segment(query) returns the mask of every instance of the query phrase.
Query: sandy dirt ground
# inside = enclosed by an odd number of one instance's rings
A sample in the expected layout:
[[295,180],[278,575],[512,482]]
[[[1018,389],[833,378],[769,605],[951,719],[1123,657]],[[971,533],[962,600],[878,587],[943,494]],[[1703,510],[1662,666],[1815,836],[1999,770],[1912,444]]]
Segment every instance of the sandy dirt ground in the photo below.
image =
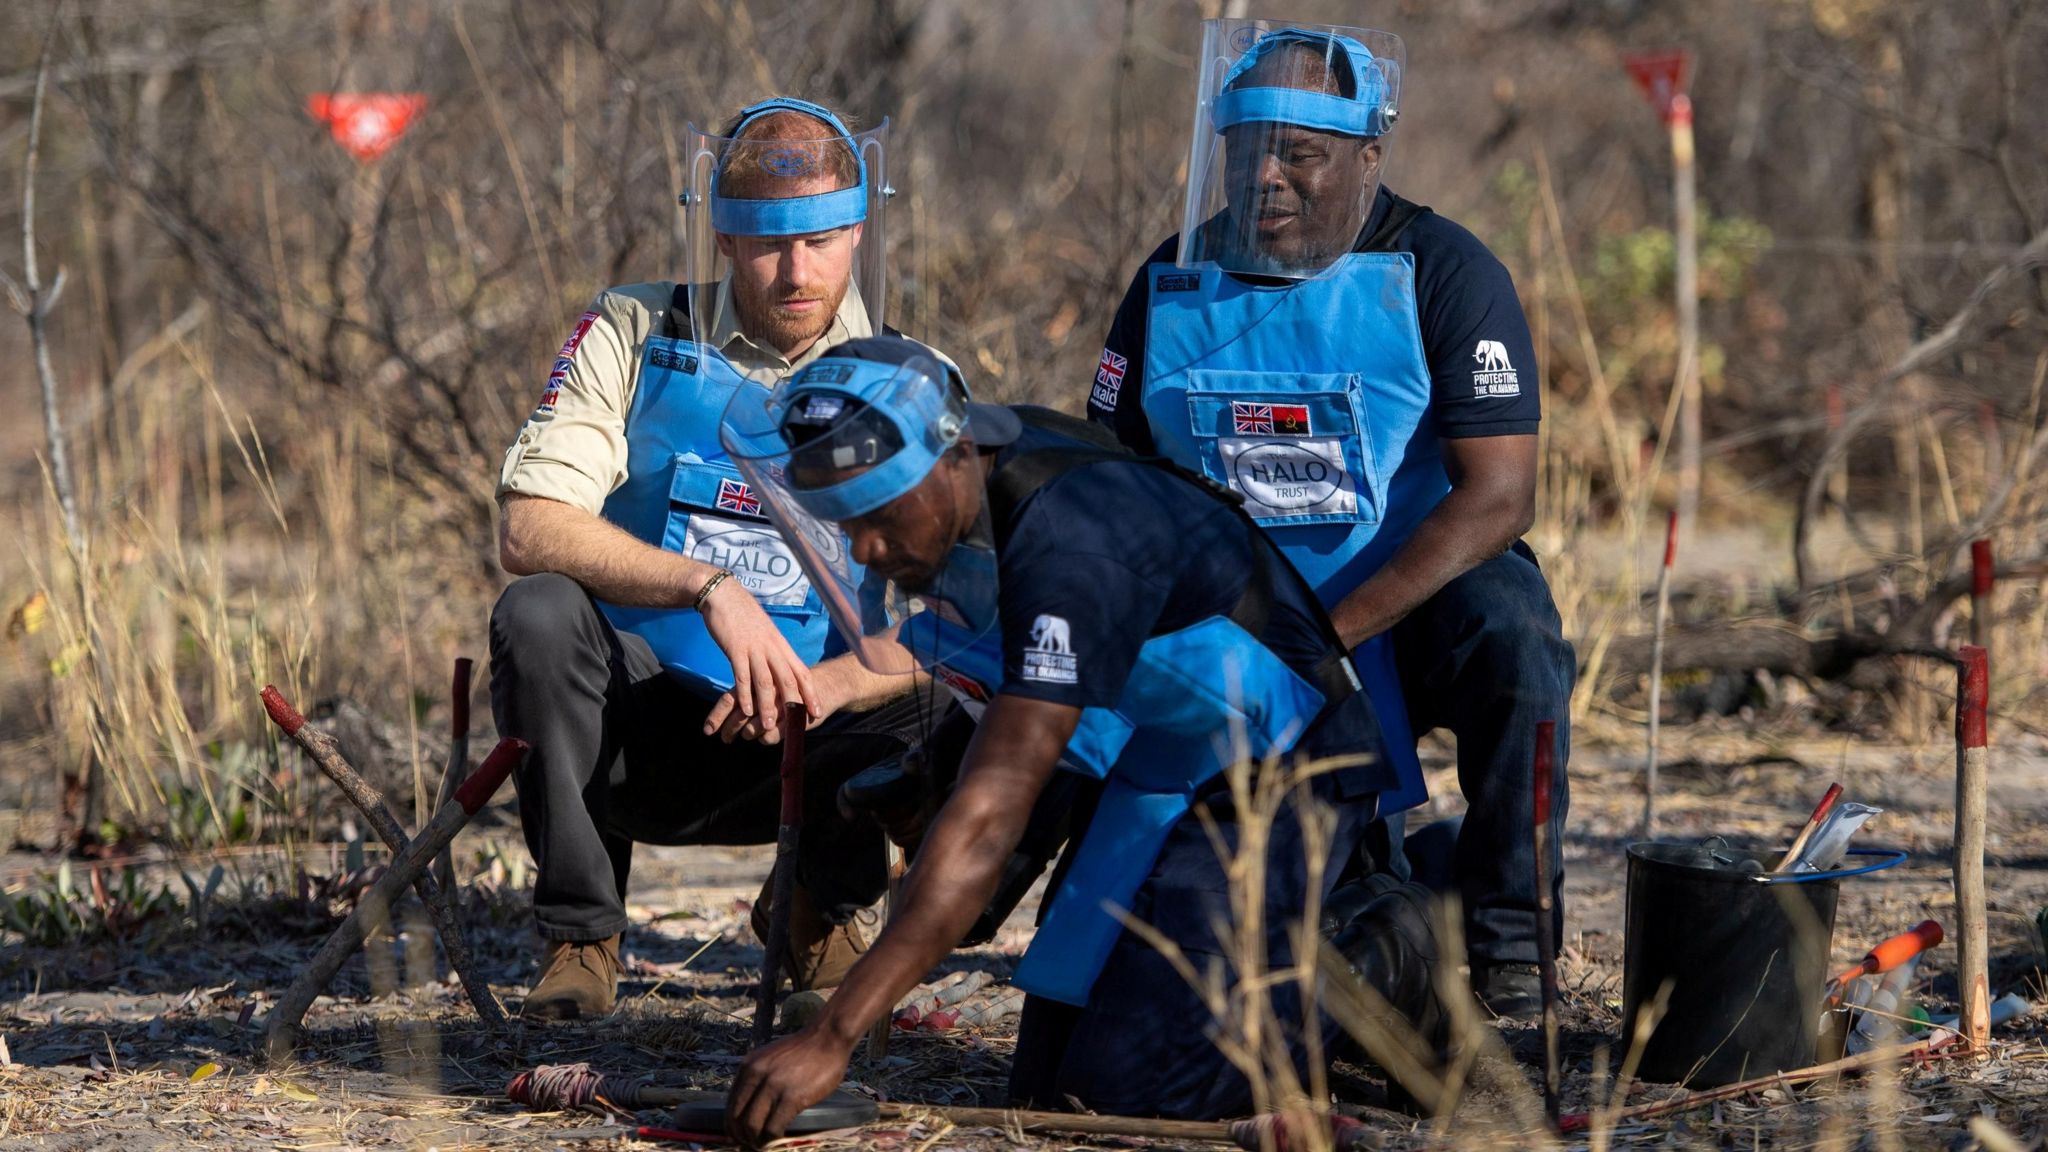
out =
[[[375,998],[360,956],[315,1008],[297,1061],[269,1067],[260,1058],[263,1016],[344,906],[282,898],[219,907],[203,930],[190,925],[72,949],[28,948],[0,936],[0,1149],[653,1148],[632,1126],[666,1124],[666,1114],[526,1113],[502,1099],[507,1079],[522,1067],[579,1061],[667,1086],[723,1089],[744,1051],[760,954],[745,917],[771,860],[767,849],[642,849],[637,853],[621,1007],[604,1021],[486,1034],[441,971],[411,988]],[[2042,1010],[1999,1031],[1991,1059],[1943,1062],[1811,1087],[1772,1090],[1670,1118],[1609,1126],[1591,1145],[1872,1148],[1973,1146],[1972,1122],[1988,1117],[2029,1148],[2048,1138],[2048,962],[2031,921],[2048,903],[2048,745],[2023,733],[2002,742],[1993,785],[1989,847],[1994,994],[2018,990]],[[1844,780],[1850,797],[1888,809],[1863,842],[1907,849],[1908,865],[1843,884],[1833,941],[1836,964],[1852,963],[1871,943],[1928,917],[1955,926],[1948,857],[1954,791],[1951,750],[1749,732],[1732,719],[1668,731],[1661,832],[1680,839],[1717,834],[1783,841],[1830,778]],[[1564,987],[1565,1110],[1582,1109],[1606,1094],[1620,1027],[1624,853],[1639,817],[1637,751],[1583,734],[1572,765]],[[1525,1122],[1541,1056],[1535,1028],[1493,1023],[1520,1064],[1475,1076],[1452,1114],[1431,1121],[1388,1110],[1385,1082],[1373,1068],[1339,1065],[1332,1080],[1338,1099],[1387,1147],[1498,1145],[1527,1148],[1545,1137]],[[854,1086],[886,1099],[944,1105],[1002,1104],[1015,1021],[980,1031],[896,1035],[879,1065],[855,1057]],[[513,1009],[537,965],[522,893],[482,885],[467,896],[467,934],[494,987]],[[819,1139],[817,1146],[920,1152],[1017,1144],[1065,1148],[1075,1141],[898,1119]],[[993,945],[954,955],[945,970],[987,970],[999,988],[1029,938],[1022,912]],[[1922,969],[1922,997],[1937,1013],[1953,1000],[1954,947],[1944,945]],[[1457,810],[1452,770],[1438,749],[1433,814]],[[50,862],[18,854],[0,859],[0,882],[18,883]],[[500,840],[518,856],[513,828],[503,822],[464,841]],[[1670,1095],[1669,1086],[1634,1085],[1630,1105]],[[383,942],[401,969],[407,940]]]

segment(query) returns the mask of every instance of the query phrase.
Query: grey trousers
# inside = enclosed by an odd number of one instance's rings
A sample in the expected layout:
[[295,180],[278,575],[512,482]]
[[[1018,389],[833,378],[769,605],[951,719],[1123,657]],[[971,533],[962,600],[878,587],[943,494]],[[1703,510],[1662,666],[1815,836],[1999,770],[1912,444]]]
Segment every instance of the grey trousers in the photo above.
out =
[[[627,924],[624,901],[634,844],[773,844],[779,815],[779,748],[741,742],[728,745],[700,731],[711,704],[665,673],[644,639],[615,630],[583,588],[562,575],[544,574],[518,579],[503,592],[490,619],[491,700],[499,734],[528,740],[533,749],[515,779],[525,840],[536,864],[534,914],[539,933],[549,940],[594,941],[623,931]],[[845,778],[908,748],[925,720],[913,699],[872,712],[837,715],[808,734],[798,877],[817,905],[840,922],[880,898],[887,885],[883,835],[876,824],[844,818],[834,799]]]

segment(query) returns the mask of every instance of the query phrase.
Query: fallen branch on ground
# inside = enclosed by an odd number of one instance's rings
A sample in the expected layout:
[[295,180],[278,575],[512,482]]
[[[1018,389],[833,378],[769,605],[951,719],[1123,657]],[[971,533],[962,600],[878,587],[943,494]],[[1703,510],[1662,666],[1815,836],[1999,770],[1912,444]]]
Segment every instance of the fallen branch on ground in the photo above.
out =
[[[1669,1099],[1621,1109],[1607,1117],[1612,1122],[1624,1122],[1666,1116],[1775,1087],[1788,1088],[1850,1072],[1866,1070],[1895,1063],[1924,1062],[1959,1042],[1955,1033],[1944,1032],[1909,1045],[1879,1049],[1800,1069],[1775,1073],[1711,1089],[1683,1092]],[[1562,1116],[1558,1129],[1564,1133],[1587,1130],[1591,1126],[1593,1113],[1585,1112]]]

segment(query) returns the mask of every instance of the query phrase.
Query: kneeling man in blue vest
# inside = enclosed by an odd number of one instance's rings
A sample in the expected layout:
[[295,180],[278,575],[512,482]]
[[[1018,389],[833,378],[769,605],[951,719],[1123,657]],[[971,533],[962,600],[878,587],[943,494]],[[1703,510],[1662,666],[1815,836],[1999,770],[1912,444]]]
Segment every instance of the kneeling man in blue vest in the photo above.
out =
[[[1271,966],[1292,964],[1303,911],[1349,881],[1339,944],[1355,970],[1430,1038],[1441,1038],[1427,890],[1365,872],[1367,831],[1378,816],[1422,798],[1421,778],[1385,754],[1373,707],[1314,592],[1232,495],[1161,458],[1135,456],[1094,424],[1045,409],[974,404],[960,373],[908,339],[883,336],[840,343],[780,386],[741,385],[726,413],[721,434],[728,456],[769,510],[851,650],[813,669],[822,701],[876,701],[937,683],[978,720],[950,793],[917,837],[915,860],[886,926],[809,1026],[748,1056],[728,1100],[728,1125],[743,1141],[763,1142],[841,1083],[853,1046],[948,954],[983,914],[1050,783],[1062,772],[1093,782],[1090,813],[1055,876],[1036,934],[1012,978],[1026,993],[1010,1090],[1016,1103],[1142,1115],[1221,1118],[1252,1107],[1252,1086],[1222,1055],[1202,994],[1180,976],[1162,941],[1201,972],[1236,949],[1229,859],[1243,831],[1229,774],[1233,763],[1301,774],[1300,787],[1264,832],[1263,949]],[[1298,987],[1282,980],[1271,996],[1299,1060],[1309,1051]],[[762,718],[728,693],[709,716],[729,736],[761,737]],[[1327,824],[1319,835],[1304,830],[1309,807]],[[1126,929],[1123,913],[1149,924],[1149,934]]]
[[1472,988],[1494,1013],[1525,1018],[1538,1013],[1538,879],[1533,765],[1540,722],[1557,725],[1547,867],[1553,938],[1562,940],[1562,849],[1574,657],[1533,552],[1518,538],[1534,520],[1539,396],[1529,330],[1508,272],[1472,233],[1383,187],[1399,114],[1405,61],[1399,37],[1366,29],[1218,20],[1205,23],[1183,224],[1142,266],[1115,316],[1088,397],[1088,414],[1136,452],[1161,454],[1235,492],[1327,607],[1377,706],[1391,755],[1412,761],[1415,735],[1437,728],[1454,735],[1465,816],[1415,833],[1390,861],[1460,895]]

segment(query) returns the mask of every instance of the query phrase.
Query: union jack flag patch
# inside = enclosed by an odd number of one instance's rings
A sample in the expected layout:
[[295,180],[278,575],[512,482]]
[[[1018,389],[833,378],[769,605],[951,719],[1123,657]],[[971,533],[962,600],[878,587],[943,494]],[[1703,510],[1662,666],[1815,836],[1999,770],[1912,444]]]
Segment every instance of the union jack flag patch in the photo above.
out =
[[1117,407],[1120,390],[1128,365],[1128,358],[1105,348],[1099,361],[1090,400],[1091,404],[1105,412],[1114,412]]
[[1100,359],[1096,379],[1099,384],[1112,389],[1119,389],[1128,366],[1128,358],[1117,354],[1105,348]]
[[1238,435],[1281,435],[1306,436],[1312,434],[1308,407],[1300,405],[1281,405],[1233,401],[1231,407],[1233,430]]
[[716,509],[757,516],[761,514],[760,503],[747,483],[721,478],[715,500]]

